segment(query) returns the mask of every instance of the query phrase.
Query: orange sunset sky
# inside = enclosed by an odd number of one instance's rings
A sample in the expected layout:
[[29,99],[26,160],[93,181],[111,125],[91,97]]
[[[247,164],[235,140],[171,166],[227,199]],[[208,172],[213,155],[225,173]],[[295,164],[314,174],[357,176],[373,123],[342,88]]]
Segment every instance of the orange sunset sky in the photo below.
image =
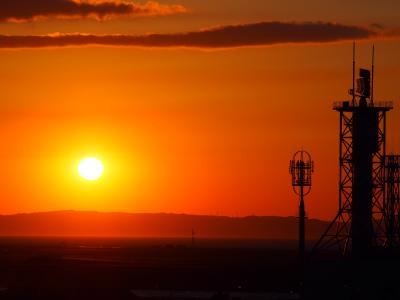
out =
[[[396,0],[331,1],[311,0],[165,0],[154,2],[139,1],[5,0],[0,2],[0,167],[0,214],[64,209],[139,212],[161,212],[239,216],[248,215],[296,215],[297,200],[291,189],[288,164],[293,153],[303,146],[313,155],[316,167],[313,190],[306,200],[308,217],[330,219],[336,213],[338,192],[338,114],[332,110],[332,102],[346,99],[351,83],[352,40],[357,40],[357,66],[369,67],[372,44],[376,47],[375,99],[395,102],[395,110],[388,115],[388,151],[400,153],[400,38],[400,2]],[[103,161],[105,170],[101,179],[91,182],[82,179],[77,172],[78,161],[91,155]]]

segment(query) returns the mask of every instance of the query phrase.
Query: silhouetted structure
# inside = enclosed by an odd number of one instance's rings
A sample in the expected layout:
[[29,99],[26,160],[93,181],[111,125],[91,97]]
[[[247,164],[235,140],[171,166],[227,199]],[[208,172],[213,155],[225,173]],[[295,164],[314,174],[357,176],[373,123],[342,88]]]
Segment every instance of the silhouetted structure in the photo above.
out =
[[191,245],[194,249],[195,245],[195,236],[196,234],[194,228],[192,228],[191,235]]
[[385,173],[386,195],[386,223],[388,234],[388,247],[396,247],[400,246],[400,224],[399,220],[400,212],[400,155],[388,155],[385,159]]
[[304,200],[304,196],[308,195],[311,191],[312,179],[312,174],[314,170],[314,164],[309,153],[302,150],[295,153],[292,160],[290,162],[289,171],[292,177],[292,184],[294,192],[300,197],[299,212],[299,254],[302,261],[304,260],[305,248],[305,221],[306,217]]
[[386,195],[385,168],[386,146],[386,115],[393,107],[392,102],[374,102],[373,93],[374,61],[372,65],[372,84],[370,70],[360,69],[356,91],[354,78],[355,60],[353,58],[353,87],[350,91],[351,101],[336,102],[333,109],[340,113],[340,151],[339,164],[340,168],[339,183],[339,209],[337,215],[316,245],[314,249],[330,248],[337,245],[343,256],[351,255],[354,259],[369,256],[373,248],[387,245],[390,236],[388,226]]

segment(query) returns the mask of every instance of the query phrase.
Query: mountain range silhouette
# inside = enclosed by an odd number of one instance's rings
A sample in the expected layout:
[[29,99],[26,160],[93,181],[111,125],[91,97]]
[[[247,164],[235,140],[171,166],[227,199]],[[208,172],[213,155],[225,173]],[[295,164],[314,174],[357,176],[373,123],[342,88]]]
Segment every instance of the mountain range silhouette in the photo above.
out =
[[[81,211],[55,211],[53,212],[44,212],[8,215],[0,215],[0,236],[87,236],[110,237],[135,237],[140,238],[163,237],[190,237],[193,229],[197,238],[238,238],[261,239],[298,239],[298,221],[296,217],[261,216],[233,217],[158,213],[128,213]],[[306,231],[307,239],[317,239],[329,223],[315,219],[308,219],[306,225]]]

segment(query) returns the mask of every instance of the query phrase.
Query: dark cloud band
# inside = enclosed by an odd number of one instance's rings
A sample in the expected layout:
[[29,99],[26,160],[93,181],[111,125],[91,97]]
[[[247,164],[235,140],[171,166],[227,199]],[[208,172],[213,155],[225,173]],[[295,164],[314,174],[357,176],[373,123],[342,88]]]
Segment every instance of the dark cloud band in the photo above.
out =
[[164,5],[154,1],[148,1],[147,3],[141,4],[119,0],[99,0],[95,1],[71,0],[0,0],[0,21],[5,22],[17,22],[32,21],[41,18],[85,18],[90,17],[98,19],[105,19],[120,16],[145,16],[166,15],[186,12],[186,8],[181,5]]
[[247,24],[232,26],[221,27],[202,31],[172,34],[155,34],[138,36],[132,35],[86,35],[82,34],[60,35],[36,36],[0,36],[0,48],[29,48],[52,47],[79,46],[93,45],[112,46],[149,47],[185,47],[208,48],[225,48],[251,46],[265,46],[284,43],[321,43],[348,40],[365,39],[374,36],[375,32],[365,28],[329,23],[295,23],[263,22],[265,23]]

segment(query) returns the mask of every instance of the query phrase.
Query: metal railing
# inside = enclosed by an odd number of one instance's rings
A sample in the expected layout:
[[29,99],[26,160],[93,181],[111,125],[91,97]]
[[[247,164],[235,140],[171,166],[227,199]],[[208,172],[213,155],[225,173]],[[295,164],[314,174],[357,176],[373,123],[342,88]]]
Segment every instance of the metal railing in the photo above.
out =
[[[333,103],[333,108],[336,109],[343,109],[348,108],[359,107],[359,103],[357,102],[353,103],[355,104],[353,105],[352,101],[338,101]],[[368,108],[369,107],[384,108],[390,109],[394,108],[394,104],[393,101],[380,101],[372,103],[367,103]]]

